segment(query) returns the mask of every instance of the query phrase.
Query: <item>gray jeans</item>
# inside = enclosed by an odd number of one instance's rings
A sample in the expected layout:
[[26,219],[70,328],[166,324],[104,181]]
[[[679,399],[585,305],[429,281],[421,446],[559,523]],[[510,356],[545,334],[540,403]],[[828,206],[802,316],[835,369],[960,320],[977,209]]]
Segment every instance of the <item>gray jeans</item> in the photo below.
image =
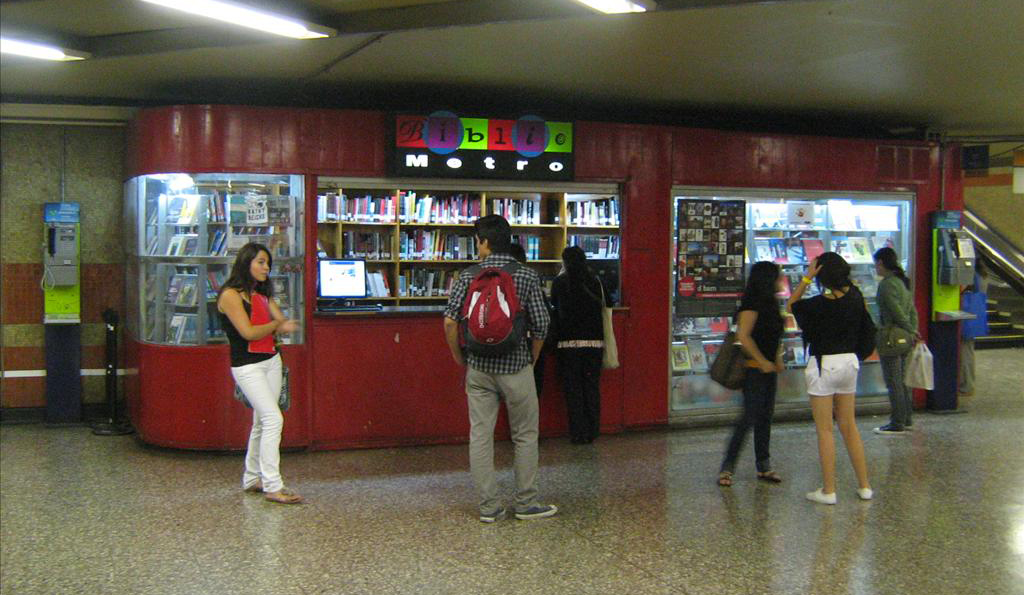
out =
[[497,480],[494,465],[494,430],[500,406],[500,397],[504,395],[514,449],[514,471],[516,484],[515,507],[517,511],[526,510],[535,504],[537,495],[536,482],[538,463],[539,412],[532,366],[528,365],[513,374],[488,374],[469,367],[466,376],[466,389],[470,422],[470,435],[469,450],[471,474],[479,494],[480,513],[491,513],[500,508],[502,503],[497,494]]
[[904,384],[904,377],[908,355],[880,357],[884,381],[888,390],[891,407],[891,414],[890,423],[902,427],[909,427],[912,423],[912,389]]

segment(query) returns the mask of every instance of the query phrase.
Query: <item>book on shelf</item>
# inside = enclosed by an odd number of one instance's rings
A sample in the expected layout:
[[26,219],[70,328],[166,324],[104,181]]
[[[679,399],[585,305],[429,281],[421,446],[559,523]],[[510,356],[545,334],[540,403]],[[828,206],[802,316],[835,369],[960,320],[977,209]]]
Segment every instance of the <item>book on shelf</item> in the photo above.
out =
[[192,276],[185,277],[175,276],[175,279],[182,279],[174,303],[175,305],[189,307],[197,305],[197,278]]
[[731,317],[710,317],[708,325],[712,333],[727,333],[730,329],[731,321]]
[[805,256],[805,261],[809,262],[824,253],[824,246],[822,240],[818,239],[810,238],[801,240],[803,245]]
[[404,269],[399,276],[399,297],[442,297],[448,295],[454,282],[458,275],[458,271],[445,269],[422,268]]
[[180,275],[174,275],[168,282],[167,290],[164,302],[168,304],[176,304],[178,295],[184,282],[184,276]]
[[847,261],[859,264],[873,262],[871,248],[867,237],[849,237],[848,239],[852,258]]
[[566,205],[568,224],[575,226],[618,226],[620,222],[619,206],[617,198],[611,197],[605,197],[594,199],[577,199],[571,196],[567,200]]
[[540,252],[540,237],[536,236],[531,236],[523,234],[513,234],[511,238],[513,244],[518,244],[523,247],[526,257],[528,261],[537,260],[541,259]]
[[167,326],[165,340],[166,343],[181,343],[184,337],[187,315],[183,314],[173,314],[170,319]]
[[350,231],[343,234],[344,253],[346,257],[364,258],[368,260],[391,260],[391,234],[387,232],[362,232]]
[[387,276],[381,271],[375,271],[371,272],[368,272],[368,285],[371,297],[390,297],[390,289]]
[[722,347],[723,341],[705,341],[702,346],[705,356],[705,362],[709,369]]
[[789,263],[787,251],[786,241],[782,239],[769,239],[769,245],[773,262],[780,264],[787,264]]
[[491,213],[503,216],[511,225],[539,225],[541,221],[541,199],[539,195],[532,195],[528,198],[490,198],[490,205]]
[[[181,198],[181,205],[178,211],[178,217],[176,221],[177,225],[193,225],[196,221],[197,211],[201,196],[197,195],[180,195],[175,198]],[[170,210],[168,214],[170,217]]]
[[184,236],[180,235],[174,235],[168,243],[167,248],[165,254],[167,256],[174,256],[179,254],[183,244]]
[[686,344],[674,344],[672,347],[672,365],[673,371],[691,371],[691,365],[688,347]]
[[788,264],[804,264],[808,262],[807,260],[805,248],[801,240],[797,238],[789,238],[785,240]]
[[617,236],[573,235],[567,237],[567,244],[571,246],[578,246],[585,251],[587,257],[591,259],[619,259],[621,239]]
[[835,252],[845,259],[848,263],[853,262],[855,255],[849,237],[832,237],[832,251]]
[[686,342],[689,353],[692,370],[699,372],[706,372],[708,369],[708,363],[703,346],[703,341],[696,339],[691,339]]
[[755,252],[754,261],[763,261],[774,262],[774,258],[772,252],[768,239],[755,239],[754,246],[755,244]]

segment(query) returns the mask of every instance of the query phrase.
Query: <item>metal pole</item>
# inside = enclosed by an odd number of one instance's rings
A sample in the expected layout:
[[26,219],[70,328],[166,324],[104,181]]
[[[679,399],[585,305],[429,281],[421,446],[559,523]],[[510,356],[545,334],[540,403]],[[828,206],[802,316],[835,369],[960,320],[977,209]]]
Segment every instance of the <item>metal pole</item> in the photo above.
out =
[[128,422],[119,419],[118,409],[117,380],[117,332],[118,314],[112,309],[108,309],[103,312],[103,318],[106,325],[106,344],[105,385],[108,410],[108,417],[98,422],[93,425],[93,433],[97,435],[118,435],[131,434],[133,430]]

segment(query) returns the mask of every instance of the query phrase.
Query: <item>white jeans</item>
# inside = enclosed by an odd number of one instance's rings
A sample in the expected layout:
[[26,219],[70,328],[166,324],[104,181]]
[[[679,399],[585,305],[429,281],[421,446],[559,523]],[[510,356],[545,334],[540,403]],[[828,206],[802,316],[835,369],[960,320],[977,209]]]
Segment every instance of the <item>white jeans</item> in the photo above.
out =
[[279,353],[273,357],[257,363],[231,368],[233,377],[253,407],[253,422],[248,444],[243,477],[243,488],[249,488],[261,481],[264,492],[277,492],[284,488],[279,469],[280,458],[279,447],[283,425],[283,417],[278,405],[278,400],[282,383],[282,361]]

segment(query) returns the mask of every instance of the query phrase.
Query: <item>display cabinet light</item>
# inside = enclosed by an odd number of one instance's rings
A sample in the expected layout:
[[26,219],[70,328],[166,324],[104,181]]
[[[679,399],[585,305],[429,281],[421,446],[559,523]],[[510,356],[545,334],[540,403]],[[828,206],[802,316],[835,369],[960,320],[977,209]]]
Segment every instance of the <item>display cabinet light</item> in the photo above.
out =
[[655,3],[650,0],[576,0],[587,6],[606,14],[614,14],[644,12],[651,10],[655,7]]
[[89,53],[36,43],[1,37],[0,42],[0,53],[10,54],[39,59],[55,61],[72,61],[81,60],[91,57]]
[[332,29],[256,10],[242,5],[214,0],[141,0],[146,2],[233,24],[274,34],[297,39],[314,39],[334,36],[337,32]]

